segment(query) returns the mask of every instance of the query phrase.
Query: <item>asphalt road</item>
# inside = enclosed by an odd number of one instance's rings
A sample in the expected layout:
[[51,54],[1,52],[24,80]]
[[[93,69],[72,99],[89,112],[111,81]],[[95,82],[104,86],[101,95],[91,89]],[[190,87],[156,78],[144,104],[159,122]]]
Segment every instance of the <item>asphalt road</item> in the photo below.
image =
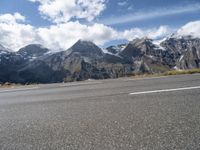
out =
[[200,149],[200,74],[185,75],[155,78],[134,79],[128,78],[124,78],[113,80],[87,81],[83,82],[42,85],[37,85],[27,88],[0,89],[0,149],[5,150],[27,150],[31,149],[38,150],[63,150],[129,150],[136,149],[146,150],[153,149],[158,150],[163,149],[167,150],[176,149],[196,150]]

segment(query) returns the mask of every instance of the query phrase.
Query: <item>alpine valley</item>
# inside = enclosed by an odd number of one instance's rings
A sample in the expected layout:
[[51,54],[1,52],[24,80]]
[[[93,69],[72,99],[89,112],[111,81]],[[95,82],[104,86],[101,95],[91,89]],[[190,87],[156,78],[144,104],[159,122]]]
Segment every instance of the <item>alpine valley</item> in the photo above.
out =
[[193,36],[181,37],[172,36],[158,42],[147,38],[135,39],[128,43],[109,47],[104,49],[100,48],[92,42],[80,40],[75,43],[72,47],[65,51],[54,53],[52,53],[52,50],[46,48],[41,45],[33,44],[24,47],[15,52],[11,50],[7,49],[0,45],[0,83],[10,82],[13,83],[20,83],[24,84],[29,83],[50,83],[63,82],[78,81],[90,79],[102,79],[123,77],[129,75],[149,73],[149,74],[160,73],[175,69],[191,69],[200,67],[200,39],[192,37]]

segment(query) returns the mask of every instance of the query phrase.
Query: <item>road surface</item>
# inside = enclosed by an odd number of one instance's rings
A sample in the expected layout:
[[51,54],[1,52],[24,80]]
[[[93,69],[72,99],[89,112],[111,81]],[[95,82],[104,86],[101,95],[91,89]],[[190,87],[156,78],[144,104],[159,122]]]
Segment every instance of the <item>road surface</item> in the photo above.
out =
[[139,149],[143,150],[154,149],[156,150],[165,149],[192,149],[196,150],[200,149],[200,74],[184,75],[165,77],[146,78],[140,79],[125,78],[110,80],[87,81],[81,82],[43,85],[37,85],[28,88],[24,87],[8,89],[0,88],[0,149],[7,150],[27,150],[31,149],[38,150],[63,150],[128,150]]

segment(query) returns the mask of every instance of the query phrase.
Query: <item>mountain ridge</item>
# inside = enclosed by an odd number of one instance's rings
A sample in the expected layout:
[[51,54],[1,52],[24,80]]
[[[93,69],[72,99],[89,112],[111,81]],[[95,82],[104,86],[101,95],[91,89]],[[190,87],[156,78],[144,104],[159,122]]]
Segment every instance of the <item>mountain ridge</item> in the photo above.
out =
[[131,74],[156,73],[161,73],[175,68],[178,69],[191,69],[200,67],[200,39],[198,38],[186,37],[176,38],[172,36],[162,41],[158,46],[152,39],[147,38],[135,39],[126,44],[111,46],[105,49],[100,48],[91,41],[78,40],[72,47],[65,51],[53,53],[51,53],[51,50],[44,47],[42,45],[34,44],[27,45],[16,52],[8,52],[0,54],[0,69],[2,70],[0,74],[0,82],[2,83],[6,82],[23,83],[49,83],[62,82],[86,80],[91,78],[94,79],[116,78],[126,76]]

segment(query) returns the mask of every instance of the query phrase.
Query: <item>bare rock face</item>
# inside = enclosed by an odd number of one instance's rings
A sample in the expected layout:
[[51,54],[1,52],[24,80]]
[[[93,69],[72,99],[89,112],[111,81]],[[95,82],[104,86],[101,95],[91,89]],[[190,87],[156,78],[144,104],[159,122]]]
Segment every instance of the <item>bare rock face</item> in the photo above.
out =
[[183,37],[179,38],[172,38],[168,39],[162,43],[161,43],[163,47],[165,47],[169,54],[171,54],[169,59],[170,59],[173,64],[174,62],[174,66],[175,66],[179,69],[188,69],[199,68],[200,54],[200,39],[196,38],[188,37]]
[[130,63],[133,63],[135,68],[134,72],[137,73],[158,73],[166,71],[169,67],[163,58],[166,52],[166,51],[155,45],[151,39],[145,38],[141,38],[143,39],[136,39],[130,42],[127,46],[120,54],[123,57]]
[[89,41],[87,41],[80,40],[74,44],[69,50],[73,52],[71,53],[77,53],[81,55],[82,56],[94,58],[98,58],[103,56],[103,53],[101,49],[93,43]]
[[110,46],[106,48],[108,52],[112,53],[113,54],[118,54],[126,48],[127,44],[119,44],[121,45],[111,46]]
[[178,63],[176,63],[178,68],[181,69],[189,69],[200,68],[200,49],[195,48],[197,47],[191,47],[193,48],[189,49],[181,55],[180,59],[176,62]]
[[125,57],[131,57],[135,58],[140,57],[144,55],[154,55],[156,48],[155,50],[156,46],[152,43],[152,40],[147,38],[144,38],[140,39],[136,39],[130,42],[127,46],[120,54],[121,55]]

